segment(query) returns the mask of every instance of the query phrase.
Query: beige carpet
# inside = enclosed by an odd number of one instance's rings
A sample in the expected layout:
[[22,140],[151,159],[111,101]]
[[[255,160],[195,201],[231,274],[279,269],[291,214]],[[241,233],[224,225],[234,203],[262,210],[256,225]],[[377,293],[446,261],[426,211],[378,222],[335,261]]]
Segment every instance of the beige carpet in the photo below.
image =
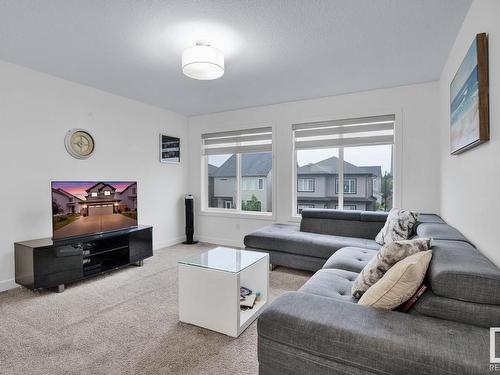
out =
[[[46,375],[71,374],[258,374],[256,350],[257,335],[255,322],[237,339],[183,323],[178,322],[177,289],[177,261],[190,255],[204,251],[214,246],[206,243],[193,246],[178,245],[156,251],[153,257],[145,261],[144,267],[130,267],[107,275],[68,285],[64,293],[58,294],[51,291],[33,292],[23,288],[18,288],[0,294],[0,374],[42,374]],[[269,274],[271,300],[285,291],[297,289],[310,277],[310,273],[278,268]]]

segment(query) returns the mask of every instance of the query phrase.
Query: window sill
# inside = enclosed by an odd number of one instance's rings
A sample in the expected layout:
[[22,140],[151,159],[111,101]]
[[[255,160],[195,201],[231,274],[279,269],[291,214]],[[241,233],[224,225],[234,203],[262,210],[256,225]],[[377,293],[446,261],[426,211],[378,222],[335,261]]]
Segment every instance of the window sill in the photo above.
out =
[[241,212],[232,212],[228,209],[229,210],[203,210],[199,212],[199,215],[202,216],[222,217],[231,218],[254,219],[261,220],[274,221],[277,219],[273,213],[265,213],[247,212],[249,213]]

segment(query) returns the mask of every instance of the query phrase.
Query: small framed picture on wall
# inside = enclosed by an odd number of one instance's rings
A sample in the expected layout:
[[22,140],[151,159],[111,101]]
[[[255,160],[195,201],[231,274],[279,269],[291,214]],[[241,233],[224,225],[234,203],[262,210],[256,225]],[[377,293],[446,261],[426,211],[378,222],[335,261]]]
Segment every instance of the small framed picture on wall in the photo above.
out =
[[169,136],[164,134],[160,134],[159,140],[159,144],[160,162],[165,163],[180,163],[180,138]]

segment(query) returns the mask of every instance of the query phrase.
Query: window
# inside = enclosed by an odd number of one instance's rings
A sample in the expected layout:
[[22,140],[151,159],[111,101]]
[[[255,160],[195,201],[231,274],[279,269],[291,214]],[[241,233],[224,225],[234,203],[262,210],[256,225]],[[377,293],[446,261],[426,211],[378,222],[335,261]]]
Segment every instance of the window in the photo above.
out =
[[211,208],[234,209],[233,202],[237,201],[236,192],[236,170],[237,156],[234,154],[224,154],[220,155],[209,155],[207,158],[207,176],[208,182],[207,187],[208,197],[207,206]]
[[111,192],[107,190],[105,191],[104,192],[105,197],[106,196],[110,196],[111,194]]
[[[350,178],[344,177],[344,194],[356,194],[357,192],[357,179],[355,178]],[[338,194],[339,190],[339,185],[338,187],[339,180],[337,177],[335,180],[335,194]]]
[[358,209],[372,211],[387,211],[392,208],[393,192],[393,152],[395,115],[385,115],[353,119],[297,124],[293,125],[297,190],[295,204],[299,213],[307,204],[308,195],[304,192],[314,192],[315,206],[344,209]]
[[98,195],[98,193],[96,192],[91,192],[91,197],[97,197]]
[[272,169],[273,165],[272,148],[272,127],[263,128],[240,131],[232,131],[220,133],[202,134],[204,160],[206,171],[203,196],[207,198],[203,205],[207,210],[216,209],[231,210],[231,212],[255,212],[272,213]]
[[297,181],[297,191],[300,192],[314,192],[315,190],[315,180],[312,178],[298,178]]

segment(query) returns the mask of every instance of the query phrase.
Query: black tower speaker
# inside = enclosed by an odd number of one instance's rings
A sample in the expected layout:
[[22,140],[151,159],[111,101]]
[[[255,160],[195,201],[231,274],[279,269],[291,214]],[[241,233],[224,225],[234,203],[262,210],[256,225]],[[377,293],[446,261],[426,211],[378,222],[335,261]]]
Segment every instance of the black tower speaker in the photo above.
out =
[[199,241],[193,241],[194,229],[194,198],[191,194],[185,195],[185,223],[186,241],[183,242],[183,244],[195,244]]

